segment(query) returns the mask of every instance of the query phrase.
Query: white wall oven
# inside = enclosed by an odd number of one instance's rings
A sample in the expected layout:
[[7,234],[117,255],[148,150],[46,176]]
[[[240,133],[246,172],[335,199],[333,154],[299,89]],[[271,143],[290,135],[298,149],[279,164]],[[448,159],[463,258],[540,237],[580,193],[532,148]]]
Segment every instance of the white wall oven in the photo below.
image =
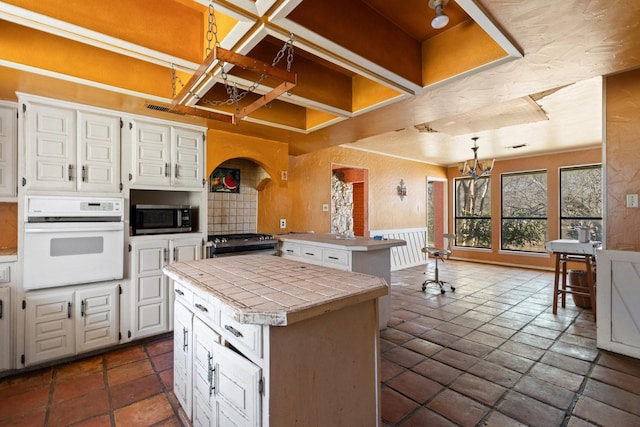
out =
[[23,285],[25,290],[30,290],[119,279],[123,279],[124,243],[123,198],[60,197],[48,196],[27,196],[25,201],[24,248],[24,266]]

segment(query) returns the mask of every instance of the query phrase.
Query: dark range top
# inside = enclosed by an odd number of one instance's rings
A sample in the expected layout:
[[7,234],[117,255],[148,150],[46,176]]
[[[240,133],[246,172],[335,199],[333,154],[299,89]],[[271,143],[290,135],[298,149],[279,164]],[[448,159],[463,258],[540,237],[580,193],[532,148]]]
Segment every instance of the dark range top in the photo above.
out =
[[276,245],[277,241],[271,234],[248,233],[242,233],[238,234],[209,235],[208,240],[212,242],[210,258],[223,254],[244,252],[274,249]]

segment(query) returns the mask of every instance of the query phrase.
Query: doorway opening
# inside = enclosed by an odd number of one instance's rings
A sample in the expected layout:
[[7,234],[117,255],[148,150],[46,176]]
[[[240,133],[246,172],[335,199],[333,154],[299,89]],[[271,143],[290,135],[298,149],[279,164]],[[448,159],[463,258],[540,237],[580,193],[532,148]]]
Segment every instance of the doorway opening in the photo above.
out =
[[332,168],[331,213],[331,232],[348,236],[352,235],[365,237],[369,237],[368,216],[368,170],[366,169],[334,164]]
[[446,179],[435,178],[427,177],[427,233],[427,240],[428,244],[439,248],[444,247],[444,241],[443,234],[448,233],[448,213],[447,190],[447,183]]

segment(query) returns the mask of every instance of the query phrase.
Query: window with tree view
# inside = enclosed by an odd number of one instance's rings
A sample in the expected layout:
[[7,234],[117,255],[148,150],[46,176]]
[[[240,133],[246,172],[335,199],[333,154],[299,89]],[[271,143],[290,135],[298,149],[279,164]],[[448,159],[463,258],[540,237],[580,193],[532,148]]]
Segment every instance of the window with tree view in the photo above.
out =
[[602,241],[602,169],[601,165],[589,165],[591,166],[564,168],[560,169],[560,238],[565,239],[578,239],[577,227],[584,226],[589,228],[590,241]]
[[456,245],[459,246],[491,249],[491,203],[490,178],[486,177],[477,179],[467,178],[459,178],[455,180],[456,201],[455,214],[455,223]]
[[523,173],[506,174],[502,175],[502,200],[501,249],[532,252],[545,252],[544,243],[547,237],[547,171],[536,171]]

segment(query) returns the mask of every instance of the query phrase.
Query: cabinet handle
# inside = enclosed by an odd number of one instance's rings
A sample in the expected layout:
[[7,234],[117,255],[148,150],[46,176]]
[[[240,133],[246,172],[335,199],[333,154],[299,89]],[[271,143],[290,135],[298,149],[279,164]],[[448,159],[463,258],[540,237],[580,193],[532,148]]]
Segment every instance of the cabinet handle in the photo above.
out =
[[186,352],[188,348],[188,332],[187,328],[183,328],[183,351],[185,351]]
[[178,166],[177,162],[175,165],[175,168],[174,177],[177,178],[179,177]]
[[169,163],[165,163],[165,174],[164,172],[165,177],[169,177]]
[[213,366],[212,360],[213,358],[211,352],[208,352],[208,373],[207,377],[209,384],[209,396],[211,397],[213,394],[215,390],[214,379],[215,368]]
[[286,252],[291,253],[293,253],[295,251],[291,249],[286,249]]
[[225,325],[224,328],[230,332],[236,337],[243,337],[243,334],[239,331],[233,327],[229,325]]
[[204,306],[198,303],[197,304],[196,302],[195,307],[204,312],[208,312],[208,309]]
[[181,296],[184,296],[184,292],[179,289],[174,289],[175,293],[176,293]]
[[82,182],[85,182],[86,180],[86,166],[83,165],[82,167],[81,178]]
[[3,300],[0,300],[0,319],[4,318],[3,317]]
[[68,302],[67,311],[67,316],[69,320],[71,317],[71,302]]
[[306,252],[305,251],[305,255],[311,256],[315,256],[315,255],[314,253]]
[[84,317],[85,313],[85,300],[82,300],[81,303],[81,317]]
[[163,261],[166,263],[170,262],[169,261],[168,254],[168,250],[167,248],[163,248]]
[[328,258],[333,260],[337,260],[340,258],[332,256],[328,256]]
[[177,260],[177,249],[175,246],[173,249],[173,261],[176,262]]
[[73,180],[73,165],[69,164],[68,169],[68,180],[71,181]]

